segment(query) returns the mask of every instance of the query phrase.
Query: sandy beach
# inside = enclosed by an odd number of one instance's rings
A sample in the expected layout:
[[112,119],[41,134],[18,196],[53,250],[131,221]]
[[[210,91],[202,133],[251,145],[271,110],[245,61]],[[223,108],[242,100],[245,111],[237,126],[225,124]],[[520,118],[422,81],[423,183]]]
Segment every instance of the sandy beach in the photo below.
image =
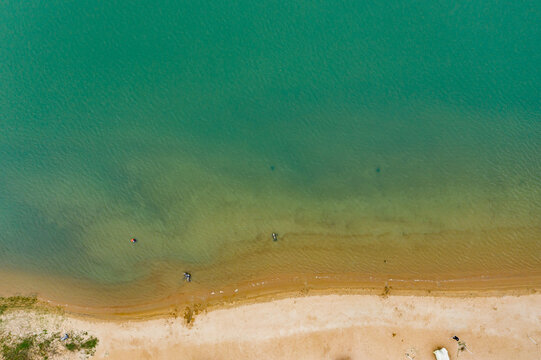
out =
[[[39,333],[46,329],[49,333],[60,332],[86,331],[100,340],[93,358],[99,359],[351,359],[433,359],[432,351],[445,346],[449,351],[451,359],[541,359],[541,295],[535,293],[520,296],[474,297],[393,296],[358,295],[319,295],[288,298],[272,301],[241,305],[201,312],[188,325],[183,315],[145,320],[100,320],[73,315],[46,313],[24,310],[7,312],[1,316],[1,329],[15,334]],[[459,353],[457,342],[450,338],[455,335],[468,347]],[[80,358],[81,354],[63,353],[56,358]]]

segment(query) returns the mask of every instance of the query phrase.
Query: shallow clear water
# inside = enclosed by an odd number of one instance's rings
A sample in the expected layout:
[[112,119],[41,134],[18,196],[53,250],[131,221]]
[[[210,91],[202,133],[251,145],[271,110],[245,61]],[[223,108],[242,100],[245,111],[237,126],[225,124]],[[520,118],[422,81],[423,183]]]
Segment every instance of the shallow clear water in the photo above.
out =
[[[202,285],[212,286],[284,273],[355,273],[364,276],[401,276],[419,279],[538,275],[541,271],[541,97],[540,2],[529,1],[513,4],[502,2],[404,3],[320,2],[187,1],[128,5],[124,2],[49,2],[31,5],[8,0],[0,8],[0,269],[43,277],[73,279],[105,303],[114,301],[97,289],[114,288],[132,294],[131,302],[161,298],[177,291],[178,277],[186,268],[196,272]],[[28,282],[27,291],[42,291],[41,285]],[[281,241],[272,244],[270,232],[279,232]],[[139,240],[135,247],[128,241],[134,235]],[[87,303],[98,301],[85,293]]]

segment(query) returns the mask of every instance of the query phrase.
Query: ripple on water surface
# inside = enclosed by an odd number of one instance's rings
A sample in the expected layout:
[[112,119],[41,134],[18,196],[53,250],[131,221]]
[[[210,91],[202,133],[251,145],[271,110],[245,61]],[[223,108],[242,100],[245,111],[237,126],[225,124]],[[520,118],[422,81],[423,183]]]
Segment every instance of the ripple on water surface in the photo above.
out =
[[[56,300],[98,306],[146,304],[171,297],[207,294],[269,281],[294,289],[313,286],[317,275],[337,284],[411,280],[432,281],[483,279],[496,288],[498,279],[514,279],[516,285],[537,285],[541,267],[541,167],[538,46],[536,5],[521,3],[496,5],[474,0],[466,6],[423,1],[413,4],[342,3],[276,4],[240,0],[234,4],[216,1],[157,4],[144,1],[134,10],[113,1],[97,7],[78,2],[30,6],[9,0],[0,14],[0,39],[8,51],[0,53],[3,100],[0,104],[0,268],[6,275],[1,292],[40,292]],[[182,272],[191,271],[195,277],[189,288],[182,281]],[[279,241],[272,242],[271,232],[279,233]]]

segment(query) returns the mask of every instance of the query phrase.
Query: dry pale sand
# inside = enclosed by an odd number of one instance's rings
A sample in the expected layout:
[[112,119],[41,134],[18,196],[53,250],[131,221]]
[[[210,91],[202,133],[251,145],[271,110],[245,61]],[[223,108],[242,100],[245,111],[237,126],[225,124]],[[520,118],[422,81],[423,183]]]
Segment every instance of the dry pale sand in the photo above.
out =
[[[298,297],[215,310],[197,315],[192,325],[188,327],[182,317],[135,321],[110,321],[86,319],[60,315],[18,312],[4,314],[3,324],[8,330],[21,333],[33,330],[65,331],[76,330],[87,331],[101,339],[94,358],[101,359],[377,359],[435,359],[431,351],[444,345],[449,351],[452,359],[541,359],[541,294],[518,296],[482,297],[469,298],[414,296],[336,295]],[[466,342],[468,350],[457,353],[457,342],[449,338],[455,334]]]

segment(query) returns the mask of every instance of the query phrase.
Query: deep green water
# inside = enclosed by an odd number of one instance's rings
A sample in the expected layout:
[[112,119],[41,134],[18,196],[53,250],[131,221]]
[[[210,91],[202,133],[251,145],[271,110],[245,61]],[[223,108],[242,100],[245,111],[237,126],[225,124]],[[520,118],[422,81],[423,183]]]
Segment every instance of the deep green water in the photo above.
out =
[[[358,1],[142,1],[137,4],[124,1],[70,1],[23,2],[10,0],[0,3],[0,269],[54,277],[61,275],[104,286],[119,284],[134,288],[154,270],[154,281],[168,283],[175,272],[186,268],[207,269],[205,282],[227,281],[215,264],[266,249],[272,230],[284,235],[282,251],[301,238],[290,254],[291,270],[318,273],[323,263],[299,251],[303,245],[325,249],[325,272],[378,271],[360,248],[386,248],[380,237],[395,239],[406,234],[424,234],[403,239],[395,247],[411,251],[393,271],[428,278],[414,252],[425,248],[446,250],[458,235],[469,251],[490,254],[477,264],[482,273],[541,273],[541,1],[366,2]],[[253,264],[274,272],[289,268],[272,257]],[[473,265],[472,259],[446,259],[447,271]],[[345,259],[329,242],[336,241],[336,249],[351,248],[354,255]],[[140,240],[134,248],[127,240],[134,235]],[[160,275],[160,266],[169,268]]]

